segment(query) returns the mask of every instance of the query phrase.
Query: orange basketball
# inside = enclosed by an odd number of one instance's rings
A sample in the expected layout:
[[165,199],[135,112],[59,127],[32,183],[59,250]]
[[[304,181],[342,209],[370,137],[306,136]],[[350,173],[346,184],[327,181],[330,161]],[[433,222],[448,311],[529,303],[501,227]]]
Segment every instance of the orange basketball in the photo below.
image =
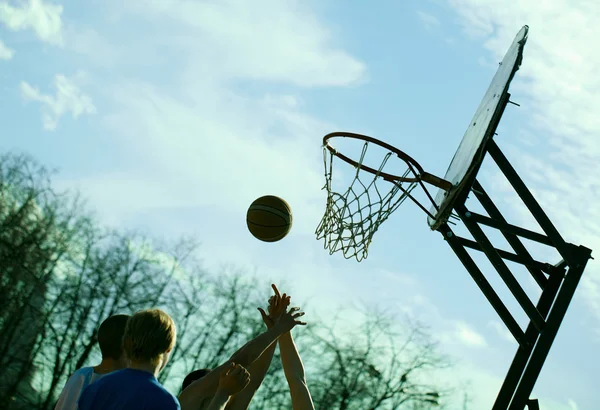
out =
[[267,195],[256,199],[250,206],[247,212],[247,225],[249,230],[254,237],[265,242],[275,242],[284,238],[290,231],[292,224],[292,212],[290,207],[286,201],[276,196]]

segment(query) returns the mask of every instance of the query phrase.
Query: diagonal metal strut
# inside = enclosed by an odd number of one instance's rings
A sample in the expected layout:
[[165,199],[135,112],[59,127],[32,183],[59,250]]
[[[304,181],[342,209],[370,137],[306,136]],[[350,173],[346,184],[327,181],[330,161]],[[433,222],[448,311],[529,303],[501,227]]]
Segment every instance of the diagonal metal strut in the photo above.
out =
[[[494,141],[490,139],[485,148],[540,226],[544,234],[539,233],[508,223],[479,182],[473,178],[472,191],[489,216],[469,211],[465,204],[467,195],[463,195],[462,202],[454,204],[454,210],[472,236],[473,240],[456,236],[447,223],[441,224],[438,230],[460,260],[520,346],[511,364],[492,410],[524,410],[527,405],[536,406],[536,401],[529,398],[588,261],[591,257],[591,249],[569,243],[564,240]],[[529,318],[529,322],[524,332],[511,313],[468,253],[467,247],[484,253]],[[524,291],[505,261],[515,262],[524,266],[543,292],[535,304]],[[559,263],[553,264],[534,259],[520,238],[540,243],[556,250],[562,259]],[[502,234],[515,253],[495,248],[484,232],[482,226],[492,227]]]

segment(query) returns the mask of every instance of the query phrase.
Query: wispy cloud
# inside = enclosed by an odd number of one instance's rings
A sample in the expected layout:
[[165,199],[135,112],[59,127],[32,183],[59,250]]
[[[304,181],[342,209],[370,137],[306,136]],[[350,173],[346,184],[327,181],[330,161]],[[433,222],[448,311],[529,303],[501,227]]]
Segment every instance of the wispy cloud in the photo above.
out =
[[6,46],[2,40],[0,40],[0,60],[9,60],[13,58],[15,51],[7,46]]
[[189,0],[152,1],[132,0],[127,5],[133,12],[151,19],[163,21],[168,18],[177,23],[166,40],[175,42],[174,47],[183,47],[192,52],[188,63],[195,76],[206,75],[206,65],[219,67],[218,72],[209,72],[216,78],[235,79],[239,78],[290,83],[302,86],[343,86],[365,80],[366,66],[337,46],[326,25],[306,6],[299,2],[284,0],[259,0],[251,2],[236,1],[226,2],[200,2]]
[[0,23],[4,24],[9,30],[14,31],[32,30],[40,40],[55,45],[62,45],[63,41],[61,16],[63,11],[63,6],[41,0],[30,0],[19,2],[20,6],[11,6],[7,1],[0,2]]
[[70,78],[60,74],[55,76],[54,87],[56,91],[54,96],[49,94],[44,94],[37,88],[24,81],[21,82],[20,87],[23,98],[28,101],[36,101],[41,103],[42,107],[42,113],[43,125],[46,130],[52,130],[56,129],[60,118],[66,114],[70,113],[73,118],[77,118],[81,115],[86,114],[92,114],[96,112],[95,108],[90,97],[83,93],[77,84],[77,76]]
[[[594,205],[600,201],[600,182],[597,177],[600,173],[600,116],[600,100],[597,96],[600,89],[600,55],[589,39],[600,38],[600,3],[547,1],[542,8],[536,2],[523,2],[518,8],[500,0],[448,0],[459,14],[466,33],[485,41],[485,46],[498,61],[522,24],[529,24],[531,29],[523,66],[516,79],[512,94],[526,112],[526,125],[521,138],[523,146],[508,147],[511,159],[551,218],[568,240],[595,249],[600,249],[600,208]],[[600,270],[592,260],[582,280],[582,289],[589,308],[600,320]]]
[[427,29],[431,29],[435,27],[439,27],[440,23],[439,19],[431,14],[421,11],[417,11],[417,14],[419,18],[423,24]]
[[472,328],[471,326],[464,322],[457,322],[455,325],[455,330],[454,334],[458,340],[468,346],[475,347],[486,347],[487,343],[484,337]]
[[[212,3],[177,0],[173,2],[144,2],[130,1],[120,16],[122,26],[135,25],[137,33],[149,33],[144,43],[124,32],[115,46],[120,54],[130,56],[126,62],[115,60],[111,69],[121,80],[94,84],[102,92],[110,111],[103,117],[109,130],[142,159],[130,176],[109,174],[86,180],[86,192],[100,202],[119,209],[144,207],[212,206],[218,203],[221,210],[238,214],[255,198],[267,192],[276,192],[292,205],[296,222],[293,232],[311,235],[322,213],[322,154],[313,137],[330,131],[333,126],[306,112],[301,96],[303,87],[340,87],[360,83],[366,74],[366,65],[339,47],[325,24],[309,10],[287,1],[228,2]],[[122,73],[142,73],[149,64],[161,68],[160,81],[141,80],[140,76],[128,77]],[[273,92],[273,86],[283,83],[293,87],[283,93]],[[126,193],[118,205],[111,205],[116,190]],[[251,81],[252,91],[248,93],[243,85]],[[178,50],[165,56],[165,50]],[[202,189],[188,189],[192,185]]]
[[514,338],[503,323],[496,321],[489,321],[489,326],[493,328],[500,337],[502,339],[509,342],[514,343],[515,343],[515,339]]

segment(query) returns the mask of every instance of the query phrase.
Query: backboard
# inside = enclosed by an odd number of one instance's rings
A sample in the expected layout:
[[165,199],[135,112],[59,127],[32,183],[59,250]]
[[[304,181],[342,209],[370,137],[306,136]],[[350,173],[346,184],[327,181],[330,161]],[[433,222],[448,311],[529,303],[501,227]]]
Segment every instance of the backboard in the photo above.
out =
[[517,35],[505,56],[473,118],[447,170],[444,179],[452,183],[454,187],[449,191],[439,190],[435,198],[436,207],[432,207],[431,213],[435,218],[428,217],[429,226],[434,230],[447,221],[457,200],[470,191],[472,184],[484,158],[486,144],[495,133],[499,122],[509,98],[509,86],[522,61],[524,47],[527,40],[528,26],[524,26]]

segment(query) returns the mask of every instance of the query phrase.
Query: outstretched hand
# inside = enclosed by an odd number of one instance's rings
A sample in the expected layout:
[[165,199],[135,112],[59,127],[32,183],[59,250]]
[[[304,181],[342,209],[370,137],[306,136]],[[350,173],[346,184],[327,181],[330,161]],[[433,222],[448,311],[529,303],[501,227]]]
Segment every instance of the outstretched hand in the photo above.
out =
[[297,319],[306,313],[299,311],[300,307],[294,307],[285,311],[279,318],[276,322],[275,325],[280,327],[283,333],[289,332],[291,329],[297,325],[306,325],[306,322],[303,322]]
[[276,321],[281,315],[281,314],[285,312],[287,308],[290,304],[291,297],[285,293],[281,295],[277,287],[272,283],[272,288],[275,294],[269,299],[269,305],[268,309],[269,315],[272,318]]
[[268,315],[260,306],[258,309],[267,328],[271,328],[276,323],[283,312],[285,312],[290,303],[290,297],[285,292],[282,296],[276,286],[272,284],[272,288],[275,294],[270,297],[268,301]]
[[235,394],[244,389],[248,384],[250,380],[250,374],[245,368],[238,364],[231,363],[229,367],[221,373],[219,383],[219,389],[230,396]]

